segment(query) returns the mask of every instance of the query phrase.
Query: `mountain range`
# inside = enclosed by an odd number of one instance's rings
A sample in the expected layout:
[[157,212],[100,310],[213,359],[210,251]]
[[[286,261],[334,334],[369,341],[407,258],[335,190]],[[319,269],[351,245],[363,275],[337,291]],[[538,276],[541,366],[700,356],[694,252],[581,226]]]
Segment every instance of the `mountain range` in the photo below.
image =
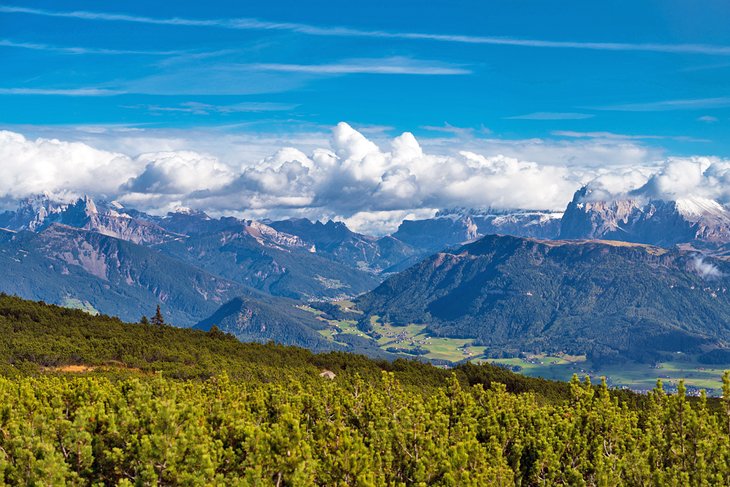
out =
[[[595,360],[650,360],[674,350],[702,353],[728,347],[726,277],[730,272],[724,259],[730,244],[730,215],[723,205],[703,198],[653,199],[641,194],[603,200],[587,186],[577,192],[564,213],[538,210],[444,209],[427,219],[403,221],[392,235],[377,237],[354,232],[342,222],[299,219],[255,221],[230,217],[214,218],[201,211],[182,209],[158,217],[113,202],[95,201],[87,196],[65,203],[42,194],[19,202],[17,209],[0,213],[0,292],[118,316],[132,322],[160,305],[165,316],[178,326],[208,328],[214,324],[246,341],[275,341],[318,349],[340,349],[344,343],[325,339],[326,323],[301,307],[308,302],[356,298],[358,310],[396,326],[418,323],[434,336],[472,340],[474,345],[509,353],[528,351],[586,353]],[[345,334],[346,346],[378,354],[376,340]]]
[[700,197],[685,197],[672,200],[655,199],[639,194],[631,195],[618,199],[604,199],[596,198],[590,188],[584,187],[576,193],[566,209],[561,223],[560,239],[604,239],[643,243],[668,247],[676,244],[696,242],[707,245],[716,245],[730,242],[730,210],[716,201]]
[[11,294],[55,304],[68,305],[116,316],[128,321],[136,321],[143,315],[153,312],[157,303],[161,305],[169,320],[181,326],[190,326],[245,290],[243,285],[211,274],[199,268],[186,264],[147,247],[92,231],[55,223],[36,233],[24,230],[18,232],[4,231],[0,233],[0,291]]

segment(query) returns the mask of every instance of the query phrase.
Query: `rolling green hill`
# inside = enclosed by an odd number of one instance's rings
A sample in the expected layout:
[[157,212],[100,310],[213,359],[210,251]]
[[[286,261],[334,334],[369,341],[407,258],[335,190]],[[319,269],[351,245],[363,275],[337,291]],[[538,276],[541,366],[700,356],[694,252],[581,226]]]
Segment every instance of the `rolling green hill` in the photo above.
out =
[[404,382],[422,387],[441,384],[454,373],[465,383],[481,383],[487,385],[494,381],[506,384],[510,391],[521,392],[534,391],[551,401],[569,397],[567,384],[525,377],[491,365],[477,366],[466,364],[449,371],[420,362],[404,360],[376,360],[339,351],[317,354],[303,348],[283,346],[272,343],[245,343],[209,324],[206,330],[128,323],[105,315],[93,316],[82,311],[29,301],[0,293],[0,373],[8,375],[36,375],[43,372],[57,372],[68,366],[91,366],[95,371],[116,374],[153,374],[158,372],[167,377],[186,379],[205,379],[224,372],[234,379],[257,378],[263,380],[316,377],[322,368],[348,375],[358,374],[364,377],[378,377],[383,370],[393,372]]

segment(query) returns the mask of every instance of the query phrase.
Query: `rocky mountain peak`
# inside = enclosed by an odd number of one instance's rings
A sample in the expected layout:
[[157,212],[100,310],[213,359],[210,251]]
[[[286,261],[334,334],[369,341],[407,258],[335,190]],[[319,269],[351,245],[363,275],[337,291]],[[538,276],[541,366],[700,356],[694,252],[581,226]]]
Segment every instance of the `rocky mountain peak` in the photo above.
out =
[[667,246],[694,241],[702,241],[716,243],[730,243],[730,211],[717,201],[701,197],[691,196],[671,200],[655,198],[636,193],[613,198],[599,197],[589,188],[585,187],[578,190],[566,210],[561,223],[560,238],[567,239],[593,239],[618,240]]

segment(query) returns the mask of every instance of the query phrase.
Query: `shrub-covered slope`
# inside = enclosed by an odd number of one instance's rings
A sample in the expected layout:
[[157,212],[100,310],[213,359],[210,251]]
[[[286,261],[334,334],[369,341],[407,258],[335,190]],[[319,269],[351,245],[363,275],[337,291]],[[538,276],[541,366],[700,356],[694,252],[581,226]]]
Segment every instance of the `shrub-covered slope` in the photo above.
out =
[[[412,486],[653,485],[726,485],[730,475],[730,402],[715,411],[702,398],[693,404],[682,393],[669,397],[659,388],[643,399],[574,381],[569,385],[527,379],[491,366],[465,365],[449,371],[410,361],[380,362],[342,353],[316,355],[299,348],[242,343],[214,328],[207,332],[160,326],[125,324],[118,320],[0,295],[0,397],[0,483],[12,485],[113,485]],[[319,376],[323,368],[334,371],[332,378]],[[730,377],[725,377],[725,397],[730,396]],[[65,371],[86,371],[80,376]]]

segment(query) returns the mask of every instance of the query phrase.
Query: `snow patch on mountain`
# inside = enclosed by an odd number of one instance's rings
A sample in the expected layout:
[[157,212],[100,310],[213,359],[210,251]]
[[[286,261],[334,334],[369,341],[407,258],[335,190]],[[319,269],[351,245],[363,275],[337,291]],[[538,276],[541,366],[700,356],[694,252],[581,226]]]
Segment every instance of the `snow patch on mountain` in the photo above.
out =
[[730,213],[727,208],[716,201],[711,199],[699,197],[686,197],[675,200],[675,204],[678,212],[682,215],[689,218],[696,217],[713,216],[721,218],[730,219]]

